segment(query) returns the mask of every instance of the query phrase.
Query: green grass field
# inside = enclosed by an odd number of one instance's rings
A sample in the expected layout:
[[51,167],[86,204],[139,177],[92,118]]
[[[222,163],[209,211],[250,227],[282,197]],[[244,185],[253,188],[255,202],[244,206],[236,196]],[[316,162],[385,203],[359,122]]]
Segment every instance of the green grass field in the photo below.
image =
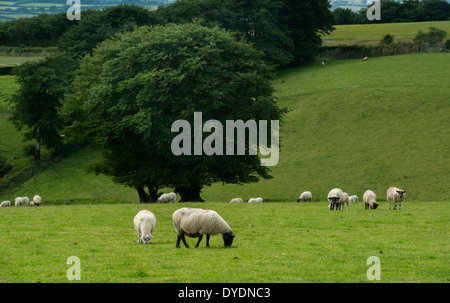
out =
[[350,44],[366,44],[377,43],[382,39],[384,35],[389,34],[394,35],[394,42],[411,42],[415,35],[420,30],[427,32],[429,27],[436,27],[444,30],[450,34],[450,21],[435,21],[431,22],[420,22],[398,23],[363,24],[359,25],[336,25],[334,31],[329,35],[323,37],[323,45]]
[[[364,210],[363,203],[350,204],[350,211],[329,211],[324,203],[282,203],[246,204],[206,203],[199,206],[205,209],[215,209],[228,222],[236,236],[232,246],[225,249],[221,235],[212,236],[209,249],[205,248],[205,240],[195,249],[196,239],[186,239],[192,248],[175,248],[176,236],[171,217],[174,210],[184,206],[199,207],[198,204],[175,204],[141,205],[133,204],[111,205],[79,205],[0,208],[0,221],[2,225],[0,237],[0,282],[68,282],[66,260],[73,255],[80,258],[81,282],[226,282],[276,282],[345,282],[358,283],[372,282],[367,279],[366,274],[370,266],[366,264],[368,257],[375,256],[379,258],[381,273],[379,282],[429,282],[448,283],[450,279],[448,228],[449,217],[448,203],[426,202],[404,202],[401,211],[389,211],[385,202],[376,211]],[[137,236],[133,224],[134,215],[143,208],[151,210],[158,218],[152,244],[146,245],[137,243]]]

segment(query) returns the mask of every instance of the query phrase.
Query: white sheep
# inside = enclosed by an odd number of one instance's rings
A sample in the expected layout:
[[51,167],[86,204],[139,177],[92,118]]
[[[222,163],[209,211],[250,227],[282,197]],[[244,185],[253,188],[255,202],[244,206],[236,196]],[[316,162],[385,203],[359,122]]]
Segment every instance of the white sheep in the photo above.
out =
[[0,207],[7,207],[11,206],[11,202],[10,200],[6,200],[2,202],[1,201]]
[[334,188],[329,192],[327,197],[330,203],[328,207],[329,207],[330,210],[337,209],[335,210],[340,210],[341,206],[341,201],[343,198],[343,192],[342,190],[338,188]]
[[255,198],[250,198],[248,201],[248,203],[261,203],[263,202],[263,198],[259,197]]
[[27,197],[23,197],[24,203],[25,206],[29,206],[30,199]]
[[224,246],[231,246],[235,236],[227,222],[216,212],[212,210],[205,210],[197,208],[183,208],[176,210],[173,214],[173,224],[178,235],[177,238],[176,247],[180,249],[180,242],[181,240],[187,249],[190,246],[186,243],[185,236],[193,238],[200,237],[195,247],[198,247],[204,235],[206,235],[206,247],[209,247],[209,243],[210,235],[223,234]]
[[241,198],[234,198],[228,203],[243,203],[243,199]]
[[363,58],[362,61],[367,61],[368,59],[368,57],[367,56]]
[[350,202],[354,203],[359,201],[358,198],[358,196],[357,195],[353,195],[349,197],[349,202]]
[[363,195],[363,201],[365,204],[365,209],[375,209],[378,207],[378,203],[376,203],[376,194],[371,190],[366,190]]
[[323,66],[325,66],[325,62],[322,61],[321,64]]
[[151,212],[147,210],[140,210],[134,219],[134,226],[138,234],[138,243],[142,243],[147,244],[151,243],[151,238],[154,238],[152,234],[154,232],[156,224],[156,219],[155,215]]
[[173,202],[175,203],[176,198],[176,194],[172,192],[172,193],[163,194],[158,198],[157,203],[166,203]]
[[344,203],[346,203],[349,211],[349,195],[345,192],[343,192],[343,197],[341,201],[340,200],[341,204],[341,209],[345,208],[344,207]]
[[15,200],[15,207],[23,206],[25,205],[25,201],[23,197],[16,197]]
[[306,201],[311,201],[312,197],[312,195],[310,191],[305,191],[302,193],[301,194],[297,200],[297,202]]
[[41,202],[42,199],[41,198],[39,195],[35,195],[33,198],[33,201],[35,206],[39,206]]
[[394,202],[394,208],[393,208],[395,211],[397,204],[398,201],[399,203],[399,209],[401,209],[401,202],[404,201],[405,197],[405,191],[396,187],[390,187],[387,191],[387,199],[389,202],[389,209],[391,209],[391,202]]

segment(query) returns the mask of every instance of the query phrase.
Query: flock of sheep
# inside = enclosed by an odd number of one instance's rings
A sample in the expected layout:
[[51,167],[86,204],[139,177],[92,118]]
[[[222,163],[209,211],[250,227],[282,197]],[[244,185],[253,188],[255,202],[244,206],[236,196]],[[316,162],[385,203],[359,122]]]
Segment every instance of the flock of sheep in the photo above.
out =
[[[198,208],[188,208],[184,207],[179,209],[174,212],[172,218],[175,229],[178,235],[177,238],[176,247],[180,249],[180,242],[182,241],[186,248],[190,248],[185,239],[185,236],[193,238],[199,238],[195,247],[198,247],[204,235],[206,235],[206,247],[209,247],[210,236],[212,235],[223,234],[224,246],[231,246],[235,236],[227,222],[216,212],[212,210],[206,210]],[[154,232],[156,224],[156,217],[151,211],[145,210],[140,210],[134,219],[134,226],[138,235],[138,243],[142,243],[147,244],[151,243],[151,239],[154,238],[152,234]]]
[[[199,238],[195,247],[198,247],[204,235],[206,235],[206,247],[209,247],[210,235],[223,234],[224,246],[231,246],[235,236],[227,222],[214,210],[206,210],[198,208],[188,208],[184,207],[175,211],[172,216],[173,222],[177,235],[176,247],[179,248],[181,240],[187,249],[189,246],[184,237]],[[151,243],[156,224],[156,217],[151,211],[145,210],[141,210],[134,218],[134,226],[138,235],[138,243],[142,243],[147,244]],[[356,195],[350,196],[338,188],[334,188],[328,194],[327,198],[329,202],[328,208],[339,210],[343,209],[345,204],[349,207],[349,202],[358,202],[358,198]],[[405,198],[405,191],[396,187],[390,187],[387,191],[387,199],[389,202],[389,209],[391,209],[391,202],[395,203],[393,209],[395,210],[398,202],[401,210],[401,203]],[[41,196],[35,195],[32,201],[27,197],[19,197],[15,198],[15,206],[39,206],[41,203]],[[376,200],[376,194],[370,190],[366,190],[363,196],[363,200],[365,204],[365,209],[375,209],[379,206]],[[176,198],[176,193],[161,194],[156,203],[164,203],[175,202]],[[305,191],[299,197],[297,202],[308,201],[312,201],[312,195],[310,191]],[[263,203],[263,198],[249,198],[248,203]],[[243,198],[233,198],[229,203],[243,203]],[[11,200],[1,202],[0,207],[6,207],[11,206]]]
[[[16,207],[23,206],[39,206],[41,203],[42,198],[38,195],[35,195],[31,201],[30,200],[28,197],[16,197],[14,206]],[[6,200],[6,201],[1,202],[0,207],[8,207],[12,206],[10,200]]]

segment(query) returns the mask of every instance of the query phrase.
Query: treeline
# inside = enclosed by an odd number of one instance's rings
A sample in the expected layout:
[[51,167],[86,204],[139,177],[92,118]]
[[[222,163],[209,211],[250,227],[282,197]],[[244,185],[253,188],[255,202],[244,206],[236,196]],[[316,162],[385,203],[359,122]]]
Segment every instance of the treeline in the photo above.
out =
[[330,33],[333,29],[333,17],[327,0],[296,1],[292,0],[256,0],[252,1],[230,0],[179,0],[168,5],[160,6],[156,11],[137,6],[121,5],[99,10],[88,10],[82,12],[80,21],[68,21],[65,13],[53,15],[44,14],[39,16],[0,23],[0,45],[7,46],[57,46],[61,51],[68,52],[76,56],[84,55],[92,50],[95,45],[119,31],[131,30],[136,26],[175,23],[187,23],[192,22],[209,27],[218,26],[234,32],[237,38],[245,39],[264,52],[269,61],[279,66],[285,66],[295,64],[300,64],[312,58],[316,54],[321,42],[320,33]]
[[385,23],[413,22],[430,21],[441,21],[450,20],[450,3],[444,0],[405,0],[402,2],[398,2],[394,0],[380,0],[381,12],[381,20],[377,20],[369,21],[367,17],[367,8],[362,9],[358,12],[353,12],[352,10],[343,8],[336,8],[333,12],[336,25],[347,24]]

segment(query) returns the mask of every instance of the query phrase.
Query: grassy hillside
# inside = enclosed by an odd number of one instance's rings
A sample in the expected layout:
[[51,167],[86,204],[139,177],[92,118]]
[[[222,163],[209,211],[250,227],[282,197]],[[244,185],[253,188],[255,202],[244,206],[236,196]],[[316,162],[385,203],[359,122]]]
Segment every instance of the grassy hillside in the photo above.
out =
[[367,44],[365,43],[373,44],[373,43],[377,44],[382,39],[384,35],[389,34],[394,35],[394,42],[402,42],[411,41],[419,30],[427,32],[429,27],[436,27],[444,30],[450,34],[450,21],[434,21],[432,22],[420,22],[398,23],[363,24],[357,25],[336,25],[334,31],[329,35],[323,37],[323,44],[327,45],[346,44]]
[[[449,201],[448,192],[450,160],[447,153],[450,148],[450,91],[446,79],[450,78],[449,53],[420,53],[411,55],[372,58],[365,62],[358,60],[329,61],[323,68],[318,62],[305,67],[287,70],[280,73],[274,81],[280,105],[291,109],[280,128],[282,148],[278,165],[272,168],[274,178],[254,184],[242,185],[228,185],[216,184],[203,190],[202,197],[208,201],[228,201],[233,197],[239,196],[245,199],[259,195],[267,200],[294,201],[303,190],[311,190],[315,199],[323,199],[331,188],[338,187],[349,193],[361,196],[366,189],[373,189],[380,199],[384,199],[387,188],[394,185],[407,190],[407,201]],[[0,199],[11,199],[15,196],[32,195],[40,193],[48,199],[89,198],[123,199],[132,202],[138,200],[135,191],[112,183],[107,177],[86,174],[82,168],[100,155],[84,149],[64,159]]]

